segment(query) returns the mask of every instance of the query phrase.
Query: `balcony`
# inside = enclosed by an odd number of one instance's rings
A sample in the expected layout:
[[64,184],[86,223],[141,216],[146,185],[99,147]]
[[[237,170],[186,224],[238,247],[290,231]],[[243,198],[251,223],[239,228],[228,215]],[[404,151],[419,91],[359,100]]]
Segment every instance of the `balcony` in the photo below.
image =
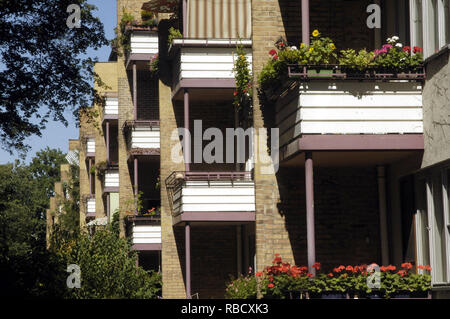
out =
[[169,192],[174,225],[185,222],[249,222],[255,220],[255,188],[254,183],[249,172],[174,172],[166,179],[166,186]]
[[129,121],[125,122],[123,129],[126,135],[128,148],[131,155],[159,155],[160,145],[160,125],[159,121],[141,120],[134,121]]
[[86,146],[86,157],[95,157],[95,138],[93,137],[88,137],[86,140],[85,144]]
[[130,50],[127,57],[127,70],[134,63],[136,63],[140,69],[145,68],[149,61],[154,55],[158,54],[158,48],[159,44],[158,35],[157,31],[153,30],[149,26],[148,28],[142,27],[133,27],[128,31],[130,35]]
[[132,241],[133,249],[141,251],[161,250],[161,231],[160,216],[127,216],[127,232]]
[[86,218],[95,218],[96,214],[96,205],[95,196],[90,196],[86,198]]
[[276,112],[274,126],[279,128],[279,138],[282,157],[287,158],[300,151],[350,151],[354,150],[383,151],[423,150],[422,81],[424,74],[407,74],[400,76],[389,74],[375,74],[362,78],[353,78],[343,73],[339,74],[329,74],[323,77],[315,75],[311,77],[304,73],[295,73],[289,68],[291,86],[278,96],[275,103]]
[[105,100],[105,104],[104,108],[103,117],[104,120],[116,120],[118,119],[119,109],[118,105],[119,107],[118,97],[116,96],[106,96]]
[[115,192],[119,192],[119,172],[118,168],[108,168],[104,173],[104,180],[103,191],[106,193]]
[[246,48],[248,61],[252,62],[251,40],[244,40],[240,41],[236,40],[212,39],[174,39],[169,54],[173,61],[173,85],[172,90],[174,96],[181,97],[181,89],[189,88],[194,90],[207,88],[212,89],[230,89],[231,93],[235,86],[234,72],[233,70],[236,57],[236,46],[241,44]]

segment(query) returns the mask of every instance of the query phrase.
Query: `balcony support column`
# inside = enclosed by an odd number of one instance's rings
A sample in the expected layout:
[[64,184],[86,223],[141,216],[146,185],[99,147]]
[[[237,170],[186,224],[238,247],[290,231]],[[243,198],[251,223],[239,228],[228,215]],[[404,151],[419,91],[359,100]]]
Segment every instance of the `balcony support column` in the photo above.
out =
[[183,153],[184,151],[185,171],[189,173],[190,167],[190,152],[191,150],[189,128],[189,93],[187,89],[185,89],[184,92],[184,122],[185,134],[183,140],[184,138],[184,146]]
[[110,220],[110,214],[111,216],[110,207],[110,193],[107,193],[106,198],[106,203],[107,217],[108,223]]
[[309,0],[302,0],[301,4],[302,18],[302,41],[305,45],[309,45],[310,43],[310,19],[309,4]]
[[243,269],[242,268],[242,227],[241,225],[237,225],[236,227],[236,231],[237,251],[237,274],[238,276],[242,274]]
[[377,166],[378,188],[379,207],[380,223],[380,227],[381,247],[382,265],[389,265],[389,252],[388,239],[387,222],[387,218],[386,214],[387,210],[386,199],[386,185],[385,166]]
[[[135,202],[135,206],[136,210],[137,210],[138,192],[138,161],[137,157],[134,157],[134,188]],[[136,213],[140,213],[138,212],[136,211]]]
[[315,234],[314,211],[314,189],[313,166],[312,152],[305,152],[305,177],[306,199],[306,214],[307,219],[306,223],[307,227],[307,248],[308,264],[309,272],[315,275],[315,269],[312,267],[316,261],[315,246]]
[[133,90],[132,88],[133,94],[133,110],[134,120],[137,120],[137,70],[136,63],[134,60],[133,65]]
[[186,270],[185,268],[186,274],[185,273],[186,282],[186,297],[187,299],[191,299],[191,251],[190,224],[186,222],[185,229],[185,256]]
[[183,0],[182,5],[182,14],[183,24],[183,28],[182,32],[184,36],[184,38],[186,38],[188,37],[187,32],[187,0]]
[[92,160],[90,157],[89,159],[88,169],[89,173],[89,194],[92,195],[92,174],[91,170],[92,166]]
[[106,124],[106,161],[108,165],[110,161],[110,134],[109,130],[110,128],[109,121],[107,121]]

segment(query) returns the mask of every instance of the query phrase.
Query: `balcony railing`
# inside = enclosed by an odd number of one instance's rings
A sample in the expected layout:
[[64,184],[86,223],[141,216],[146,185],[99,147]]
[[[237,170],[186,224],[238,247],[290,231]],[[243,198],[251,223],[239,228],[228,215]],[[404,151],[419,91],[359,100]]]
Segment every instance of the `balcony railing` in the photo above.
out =
[[160,149],[160,121],[153,121],[139,120],[137,121],[129,121],[125,122],[123,129],[127,137],[127,144],[129,149],[138,152],[142,150]]
[[118,98],[116,97],[106,97],[105,101],[104,112],[104,118],[117,119],[118,117],[119,112],[118,107],[119,103],[118,102]]
[[160,216],[127,216],[127,231],[132,240],[133,248],[137,250],[161,250],[161,221]]
[[180,172],[173,172],[166,180],[166,186],[168,189],[171,200],[173,217],[187,212],[196,213],[230,213],[255,212],[255,192],[254,183],[250,172]]
[[88,196],[90,197],[86,198],[86,217],[95,217],[96,215],[96,204],[95,197],[93,196]]
[[[418,81],[412,81],[406,78],[401,80],[397,77],[395,81],[379,81],[374,73],[362,81],[355,79],[349,78],[347,74],[334,73],[317,80],[306,73],[299,73],[303,78],[277,98],[276,104],[275,127],[279,127],[280,141],[280,146],[286,145],[303,135],[359,134],[423,134],[422,95],[422,83]],[[335,80],[335,75],[346,81]]]
[[119,188],[119,170],[116,168],[108,168],[104,173],[104,191],[107,192],[118,192]]
[[[203,39],[174,39],[170,54],[173,58],[173,78],[174,87],[178,84],[185,80],[189,81],[202,79],[205,87],[223,85],[227,81],[233,84],[234,78],[234,63],[236,59],[236,46],[241,44],[247,47],[247,58],[251,65],[252,61],[251,44],[251,40],[233,40],[213,39],[209,40]],[[194,85],[199,88],[199,83]],[[213,80],[220,80],[220,83]],[[194,86],[191,82],[190,85]]]

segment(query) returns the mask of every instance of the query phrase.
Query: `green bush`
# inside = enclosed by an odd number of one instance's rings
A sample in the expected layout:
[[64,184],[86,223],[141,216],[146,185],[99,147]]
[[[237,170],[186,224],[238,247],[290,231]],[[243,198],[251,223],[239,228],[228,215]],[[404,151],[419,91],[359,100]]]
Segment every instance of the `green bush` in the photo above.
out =
[[160,294],[161,282],[161,278],[159,274],[152,272],[147,272],[136,264],[137,255],[130,247],[130,243],[125,239],[117,237],[115,233],[106,229],[100,230],[97,229],[93,235],[82,234],[77,238],[66,248],[65,253],[67,264],[75,264],[79,266],[81,271],[81,288],[70,290],[70,297],[75,298],[150,298],[156,298]]

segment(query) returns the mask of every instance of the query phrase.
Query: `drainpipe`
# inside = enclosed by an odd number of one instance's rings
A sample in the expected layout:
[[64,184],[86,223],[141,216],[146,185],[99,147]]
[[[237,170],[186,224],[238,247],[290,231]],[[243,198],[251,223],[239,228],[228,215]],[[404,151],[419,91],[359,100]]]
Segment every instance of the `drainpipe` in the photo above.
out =
[[185,246],[186,272],[186,276],[185,274],[186,280],[186,297],[187,299],[191,299],[191,255],[190,228],[190,224],[186,222],[185,229]]
[[309,45],[310,43],[310,21],[309,4],[309,0],[302,0],[301,4],[302,12],[302,41],[305,45]]
[[378,188],[379,207],[380,223],[380,231],[381,245],[382,265],[389,265],[389,250],[388,241],[387,220],[387,216],[386,210],[387,212],[386,197],[386,185],[385,166],[377,166]]
[[315,275],[315,270],[312,266],[314,265],[316,257],[315,252],[315,235],[314,212],[314,195],[313,172],[313,161],[311,152],[305,152],[305,175],[306,197],[306,211],[307,219],[306,223],[307,227],[307,250],[308,264],[309,272]]
[[184,149],[185,171],[189,173],[190,167],[190,153],[191,149],[190,140],[190,133],[188,137],[189,127],[189,93],[187,89],[185,89],[184,92],[184,125],[186,132],[185,136],[184,137]]
[[137,72],[136,63],[134,60],[133,65],[133,110],[134,120],[137,120]]

